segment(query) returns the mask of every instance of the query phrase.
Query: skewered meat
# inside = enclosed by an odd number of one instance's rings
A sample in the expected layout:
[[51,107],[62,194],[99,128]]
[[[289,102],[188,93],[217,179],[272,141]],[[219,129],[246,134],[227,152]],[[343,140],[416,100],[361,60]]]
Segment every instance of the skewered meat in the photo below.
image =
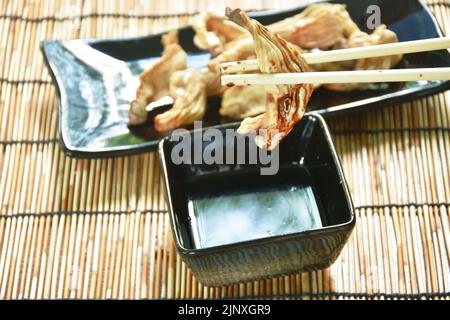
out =
[[141,124],[145,122],[147,118],[146,106],[151,102],[159,99],[169,94],[169,81],[171,76],[175,71],[185,69],[187,61],[187,56],[185,52],[178,43],[178,35],[176,31],[174,31],[167,34],[162,37],[162,42],[164,49],[162,57],[154,63],[140,75],[140,85],[137,90],[136,99],[130,103],[129,118],[129,124],[134,125]]
[[[306,106],[313,91],[313,86],[309,84],[297,84],[295,85],[280,85],[268,86],[268,90],[266,96],[266,106],[265,113],[253,118],[246,118],[241,124],[238,130],[239,133],[244,134],[256,131],[257,135],[255,142],[260,147],[266,148],[270,150],[276,147],[283,138],[291,131],[293,127],[302,117],[305,111]],[[260,71],[264,73],[305,72],[309,70],[308,66],[300,54],[299,50],[293,45],[287,42],[275,33],[271,32],[264,26],[255,20],[251,19],[242,11],[238,9],[232,11],[228,7],[227,15],[231,20],[244,27],[251,33],[254,40],[255,51],[258,59]]]
[[194,37],[194,43],[201,49],[209,50],[212,56],[216,56],[223,51],[226,44],[242,36],[248,36],[248,33],[244,29],[237,25],[230,22],[223,16],[218,15],[211,12],[207,12],[200,15],[193,25],[196,34]]
[[206,109],[206,85],[202,78],[201,72],[195,69],[188,69],[186,70],[177,71],[171,76],[170,87],[170,94],[175,100],[171,109],[155,117],[155,129],[159,131],[164,131],[174,129],[183,125],[193,123],[194,121],[203,117]]

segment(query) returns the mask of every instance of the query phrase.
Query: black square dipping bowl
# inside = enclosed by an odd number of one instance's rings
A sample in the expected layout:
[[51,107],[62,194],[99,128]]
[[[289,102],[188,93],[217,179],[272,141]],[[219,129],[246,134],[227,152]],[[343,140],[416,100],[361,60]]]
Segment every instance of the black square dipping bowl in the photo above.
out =
[[[203,285],[218,286],[311,270],[324,268],[334,263],[356,223],[351,199],[335,149],[325,122],[318,114],[310,113],[305,115],[279,147],[264,157],[260,156],[254,157],[256,147],[253,138],[233,138],[236,126],[224,126],[214,129],[214,133],[199,130],[163,139],[159,146],[163,178],[165,182],[172,227],[177,249],[182,258]],[[212,154],[215,159],[204,157]],[[235,143],[240,139],[246,143]]]

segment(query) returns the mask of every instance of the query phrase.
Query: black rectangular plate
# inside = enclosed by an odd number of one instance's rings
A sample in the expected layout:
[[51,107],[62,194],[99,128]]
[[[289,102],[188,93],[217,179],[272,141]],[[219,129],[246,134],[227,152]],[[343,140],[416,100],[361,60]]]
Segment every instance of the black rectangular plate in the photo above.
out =
[[[160,42],[161,34],[137,38],[119,39],[52,41],[45,41],[40,45],[59,95],[59,127],[62,146],[67,154],[78,157],[100,157],[130,154],[157,149],[158,141],[172,132],[158,132],[153,129],[153,119],[156,114],[151,114],[146,124],[128,129],[126,107],[130,99],[124,92],[135,93],[132,83],[136,84],[136,77],[150,61],[156,59],[161,55],[162,49]],[[371,89],[348,92],[335,92],[322,88],[315,90],[307,110],[317,112],[325,116],[368,109],[405,101],[441,92],[450,88],[450,81],[418,81],[416,82],[383,84],[383,89]],[[371,32],[366,28],[367,8],[371,5],[378,5],[381,10],[381,21],[397,34],[399,41],[404,41],[440,37],[442,34],[435,19],[425,4],[418,0],[391,1],[387,0],[339,0],[330,2],[346,4],[349,12],[353,19],[363,31]],[[405,55],[398,68],[422,68],[450,66],[450,53],[446,50]],[[188,67],[204,67],[210,58],[209,53],[199,50],[193,43],[194,32],[191,26],[179,29],[180,44],[188,54]],[[208,102],[208,109],[203,121],[203,127],[212,127],[235,122],[236,121],[219,116],[220,98],[210,98]],[[250,15],[266,25],[301,12],[306,6],[300,6],[288,10],[256,12]],[[129,91],[125,90],[127,85],[132,87]]]

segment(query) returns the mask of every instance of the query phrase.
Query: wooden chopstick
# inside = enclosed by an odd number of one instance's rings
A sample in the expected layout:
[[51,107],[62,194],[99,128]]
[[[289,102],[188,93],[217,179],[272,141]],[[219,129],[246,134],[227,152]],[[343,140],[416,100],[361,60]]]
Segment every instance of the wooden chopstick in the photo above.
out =
[[225,75],[221,77],[221,81],[222,85],[232,86],[235,85],[241,86],[246,85],[280,85],[289,84],[312,83],[316,84],[339,83],[364,83],[387,82],[398,82],[424,80],[450,80],[450,67],[441,67],[437,68],[398,69],[384,70],[371,70],[349,71],[315,72],[293,73],[263,74],[249,74]]
[[[438,50],[445,49],[450,47],[450,37],[439,37],[441,38],[436,38],[421,40],[410,41],[353,48],[335,50],[304,53],[302,56],[308,64],[313,64],[358,59],[382,56],[387,56],[401,54]],[[220,67],[222,74],[230,74],[238,72],[259,71],[258,61],[255,59],[238,61],[222,63]]]

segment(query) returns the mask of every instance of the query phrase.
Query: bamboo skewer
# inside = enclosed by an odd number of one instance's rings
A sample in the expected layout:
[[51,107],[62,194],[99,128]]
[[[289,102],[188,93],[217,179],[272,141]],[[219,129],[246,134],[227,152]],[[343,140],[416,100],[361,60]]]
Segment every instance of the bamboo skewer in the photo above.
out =
[[[326,51],[312,52],[302,54],[302,56],[308,64],[315,64],[342,61],[394,55],[421,52],[445,49],[450,47],[450,37],[442,37],[436,38],[401,42],[360,47]],[[242,72],[259,71],[258,60],[256,59],[246,60],[221,63],[220,68],[222,74],[230,74],[238,72]]]
[[315,84],[338,83],[364,83],[387,82],[399,82],[423,80],[450,80],[450,67],[444,67],[440,68],[427,68],[405,69],[381,70],[340,71],[320,72],[289,73],[267,74],[249,74],[227,75],[221,77],[222,85],[232,86],[235,85],[239,86],[250,85],[277,85],[306,83]]

